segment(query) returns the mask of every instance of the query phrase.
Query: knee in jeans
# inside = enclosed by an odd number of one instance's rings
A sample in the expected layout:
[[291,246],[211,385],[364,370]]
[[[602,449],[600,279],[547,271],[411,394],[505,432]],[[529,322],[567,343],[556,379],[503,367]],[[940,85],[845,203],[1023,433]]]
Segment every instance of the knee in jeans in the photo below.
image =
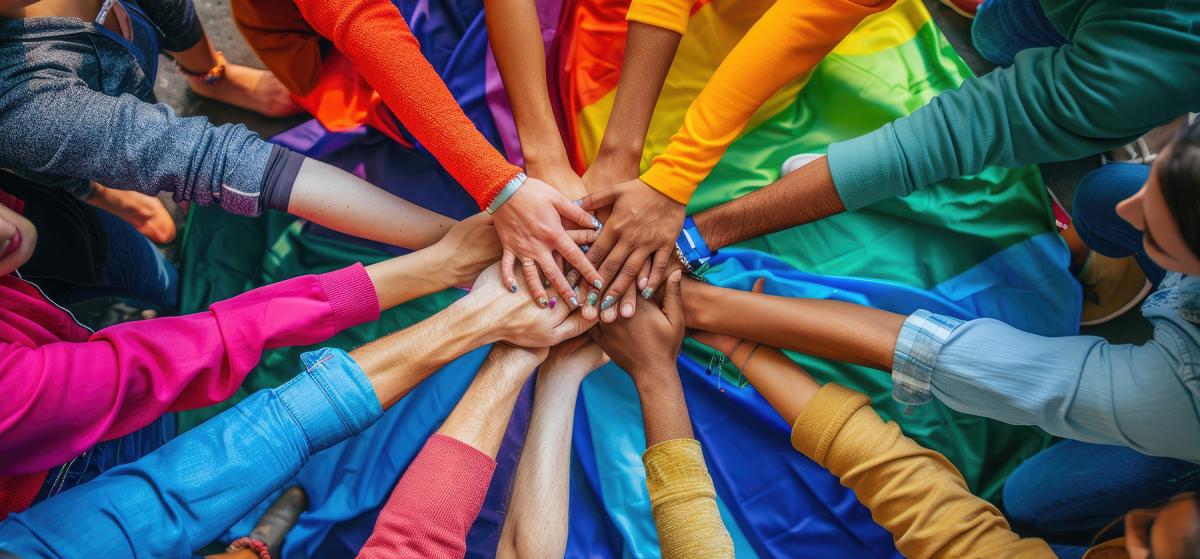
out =
[[1092,171],[1081,180],[1074,195],[1072,203],[1072,216],[1079,227],[1087,228],[1087,223],[1097,219],[1106,221],[1115,216],[1117,204],[1135,193],[1144,182],[1146,171],[1140,165],[1113,163]]

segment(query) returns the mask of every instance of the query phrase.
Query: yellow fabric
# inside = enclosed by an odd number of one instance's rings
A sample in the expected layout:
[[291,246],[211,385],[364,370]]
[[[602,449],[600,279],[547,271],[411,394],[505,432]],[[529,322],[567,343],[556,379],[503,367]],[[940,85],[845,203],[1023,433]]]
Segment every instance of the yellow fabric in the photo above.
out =
[[939,557],[954,558],[993,557],[1016,558],[1055,558],[1054,553],[1042,539],[1021,538],[1012,532],[1006,520],[994,506],[970,493],[962,476],[944,456],[921,446],[905,436],[894,422],[884,423],[871,407],[866,396],[831,382],[819,391],[797,419],[792,432],[792,445],[837,476],[871,512],[873,519],[892,534],[897,548],[904,556],[915,559]]
[[659,443],[647,449],[643,456],[653,516],[659,539],[663,559],[717,559],[734,557],[734,545],[717,509],[715,489],[706,467],[699,442],[694,439],[674,439]]
[[674,31],[682,35],[686,33],[693,0],[632,0],[626,16],[627,21],[634,21]]
[[811,70],[851,31],[867,17],[889,7],[895,0],[812,0],[777,2],[750,29],[724,61],[684,116],[684,120],[664,152],[655,158],[651,166],[641,177],[644,182],[676,201],[686,204],[699,184],[708,174],[757,109],[787,82]]

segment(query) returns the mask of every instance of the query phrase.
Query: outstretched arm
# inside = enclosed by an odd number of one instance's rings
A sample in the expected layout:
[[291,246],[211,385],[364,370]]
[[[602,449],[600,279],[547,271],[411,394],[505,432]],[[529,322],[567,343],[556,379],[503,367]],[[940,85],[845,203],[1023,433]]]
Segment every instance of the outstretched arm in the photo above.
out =
[[582,338],[562,343],[553,349],[537,375],[532,413],[516,474],[496,556],[503,559],[514,559],[528,557],[561,557],[565,553],[568,535],[570,448],[576,401],[581,383],[590,372],[608,360],[596,345]]

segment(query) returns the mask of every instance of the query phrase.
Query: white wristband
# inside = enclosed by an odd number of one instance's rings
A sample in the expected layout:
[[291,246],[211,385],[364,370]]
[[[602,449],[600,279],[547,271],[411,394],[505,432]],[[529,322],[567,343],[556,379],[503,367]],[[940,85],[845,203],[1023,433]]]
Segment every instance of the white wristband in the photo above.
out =
[[495,197],[487,209],[488,214],[494,214],[507,200],[513,196],[526,181],[528,177],[524,172],[520,172],[507,183]]

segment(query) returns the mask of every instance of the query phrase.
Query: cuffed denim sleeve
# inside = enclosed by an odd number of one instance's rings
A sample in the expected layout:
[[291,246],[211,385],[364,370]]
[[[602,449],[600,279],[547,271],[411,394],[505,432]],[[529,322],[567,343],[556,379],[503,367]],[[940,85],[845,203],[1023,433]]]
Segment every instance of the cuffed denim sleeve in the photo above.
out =
[[304,354],[305,371],[277,389],[261,391],[137,461],[110,470],[94,480],[60,494],[0,523],[0,548],[22,557],[184,557],[216,539],[233,520],[241,517],[297,473],[312,454],[362,431],[380,417],[382,409],[366,375],[343,350],[324,349]]
[[954,410],[1017,425],[1034,425],[1056,436],[1094,443],[1126,446],[1147,454],[1200,462],[1200,411],[1192,392],[1197,381],[1190,363],[1183,334],[1168,324],[1158,324],[1154,338],[1142,345],[1112,344],[1096,336],[1045,337],[1025,332],[993,319],[980,319],[964,322],[919,310],[907,320],[898,340],[893,373],[895,398],[904,403],[917,403],[930,394]]

